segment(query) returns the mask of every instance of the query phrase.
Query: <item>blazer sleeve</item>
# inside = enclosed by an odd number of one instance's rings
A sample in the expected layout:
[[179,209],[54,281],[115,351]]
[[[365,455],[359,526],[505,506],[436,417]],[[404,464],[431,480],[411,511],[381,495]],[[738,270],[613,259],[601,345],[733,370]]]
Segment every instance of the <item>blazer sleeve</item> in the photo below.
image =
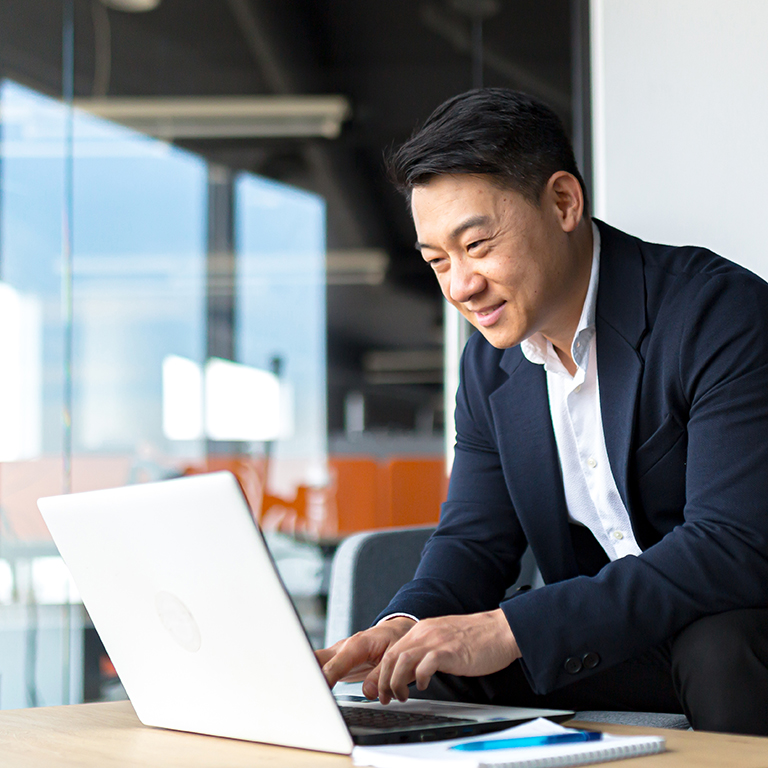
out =
[[[736,609],[768,606],[768,286],[753,275],[737,273],[691,280],[672,296],[661,312],[645,348],[645,401],[641,400],[640,411],[656,409],[663,422],[638,450],[634,458],[639,484],[654,476],[659,490],[680,487],[679,507],[666,512],[678,522],[638,557],[628,556],[608,564],[594,577],[581,576],[550,585],[501,604],[522,651],[523,667],[535,692],[545,693],[640,654],[670,638],[697,618]],[[655,443],[651,462],[643,448]],[[646,456],[641,471],[636,461],[639,455]],[[588,665],[580,663],[590,653]]]
[[477,345],[481,340],[478,334],[470,340],[461,361],[461,377],[456,402],[456,446],[447,499],[441,508],[440,520],[435,533],[427,543],[414,579],[401,589],[378,619],[396,612],[408,613],[419,618],[484,611],[498,608],[508,587],[516,581],[527,542],[511,503],[492,429],[488,428],[491,418],[485,385],[498,374],[501,381],[507,377],[498,367],[499,352],[488,345]]

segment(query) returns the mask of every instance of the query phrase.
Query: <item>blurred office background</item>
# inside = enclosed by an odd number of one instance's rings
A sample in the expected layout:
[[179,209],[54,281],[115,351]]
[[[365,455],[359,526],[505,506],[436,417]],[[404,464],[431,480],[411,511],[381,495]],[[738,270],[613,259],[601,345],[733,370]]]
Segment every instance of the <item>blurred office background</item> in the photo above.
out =
[[430,273],[413,247],[414,234],[405,205],[384,177],[382,153],[405,139],[442,100],[480,84],[523,89],[550,103],[569,129],[599,216],[649,239],[704,243],[758,271],[765,271],[754,169],[765,169],[766,56],[760,41],[768,13],[760,0],[651,0],[306,0],[0,0],[0,708],[58,704],[121,694],[114,674],[34,503],[41,496],[141,482],[224,468],[236,473],[315,643],[320,643],[329,559],[340,537],[360,529],[436,522],[450,462],[451,412],[459,351],[468,331],[444,305]]

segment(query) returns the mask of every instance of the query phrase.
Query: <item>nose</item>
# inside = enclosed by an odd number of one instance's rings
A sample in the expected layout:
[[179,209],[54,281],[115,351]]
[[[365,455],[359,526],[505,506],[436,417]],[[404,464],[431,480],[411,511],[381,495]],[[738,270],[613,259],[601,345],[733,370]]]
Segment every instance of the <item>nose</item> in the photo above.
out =
[[452,259],[450,273],[450,283],[448,287],[449,298],[458,303],[465,303],[485,288],[485,279],[476,271],[475,264],[471,259]]

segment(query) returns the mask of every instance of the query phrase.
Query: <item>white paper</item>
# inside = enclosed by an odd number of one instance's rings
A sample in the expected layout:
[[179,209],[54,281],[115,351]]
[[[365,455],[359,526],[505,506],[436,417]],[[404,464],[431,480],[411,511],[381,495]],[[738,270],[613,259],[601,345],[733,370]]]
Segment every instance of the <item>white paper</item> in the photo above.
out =
[[437,768],[444,765],[453,768],[478,768],[489,765],[522,766],[528,764],[548,765],[550,760],[572,755],[570,763],[557,763],[575,765],[617,758],[600,756],[600,752],[607,751],[613,748],[626,748],[627,754],[621,756],[631,756],[633,751],[647,745],[649,752],[663,751],[665,739],[658,737],[619,737],[606,734],[601,741],[594,742],[572,743],[537,747],[511,748],[472,753],[450,749],[456,744],[499,739],[553,735],[573,732],[577,729],[565,728],[542,717],[504,730],[482,735],[435,742],[376,746],[358,746],[353,749],[352,758],[355,765],[379,768]]

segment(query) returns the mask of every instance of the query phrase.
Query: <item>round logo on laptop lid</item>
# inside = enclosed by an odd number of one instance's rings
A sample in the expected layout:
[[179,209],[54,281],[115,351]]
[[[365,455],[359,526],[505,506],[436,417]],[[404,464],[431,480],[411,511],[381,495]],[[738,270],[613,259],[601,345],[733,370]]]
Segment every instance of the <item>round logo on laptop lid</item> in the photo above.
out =
[[156,610],[162,624],[171,636],[181,647],[190,652],[197,652],[201,646],[201,634],[198,626],[192,614],[180,599],[168,591],[159,591],[155,598]]

